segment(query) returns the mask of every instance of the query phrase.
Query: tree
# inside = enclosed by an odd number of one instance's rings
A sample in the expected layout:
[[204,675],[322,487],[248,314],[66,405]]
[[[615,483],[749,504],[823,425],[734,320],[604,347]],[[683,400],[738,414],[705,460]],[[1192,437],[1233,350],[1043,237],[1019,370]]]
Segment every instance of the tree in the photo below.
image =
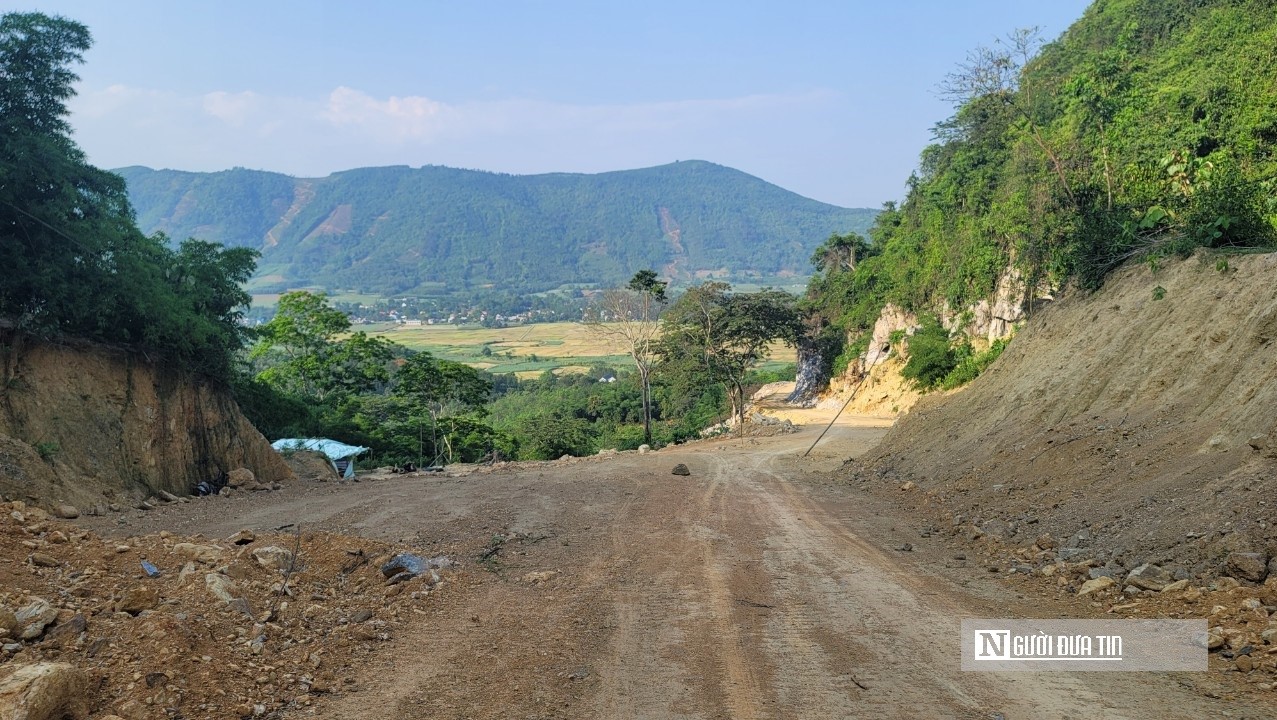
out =
[[660,281],[653,270],[641,270],[631,279],[626,288],[611,289],[600,293],[586,311],[585,322],[590,331],[609,342],[622,346],[635,364],[641,387],[645,444],[652,443],[651,425],[652,413],[651,376],[656,360],[656,341],[659,334],[658,316],[666,301],[666,282]]
[[[479,370],[463,364],[436,358],[428,352],[418,352],[409,356],[397,372],[395,394],[427,408],[432,424],[432,440],[437,452],[438,439],[436,433],[441,418],[449,417],[452,427],[442,438],[450,461],[453,455],[453,437],[459,432],[453,414],[461,410],[482,408],[492,393],[492,382]],[[465,434],[473,434],[473,429],[480,424],[479,423],[462,423],[467,430]]]
[[91,166],[71,138],[65,102],[74,96],[75,73],[71,70],[91,44],[90,32],[80,23],[39,13],[7,13],[0,17],[0,263],[6,278],[0,285],[0,315],[19,330],[40,336],[71,335],[133,346],[168,364],[223,379],[230,377],[235,356],[245,340],[239,321],[251,298],[239,287],[252,273],[258,253],[189,239],[175,252],[162,233],[148,238],[137,228],[123,178]]
[[388,364],[393,357],[392,342],[357,331],[345,339],[337,337],[350,329],[350,321],[345,314],[331,307],[324,295],[295,290],[281,296],[275,316],[260,329],[258,342],[249,357],[266,365],[259,378],[291,394],[319,401],[369,391],[389,380]]
[[103,290],[109,293],[125,279],[120,274],[138,254],[145,241],[134,225],[123,179],[86,164],[84,154],[71,139],[65,102],[74,96],[73,84],[78,78],[69,66],[79,63],[92,42],[88,29],[80,23],[39,13],[9,13],[0,17],[0,261],[7,278],[0,288],[0,313],[13,319],[19,328],[42,333],[63,332],[100,336],[103,324],[112,325],[116,311],[97,301]]
[[731,285],[719,282],[707,282],[690,288],[663,316],[663,334],[656,350],[663,364],[676,374],[702,373],[724,386],[739,429],[743,432],[745,403],[745,381],[748,374],[767,354],[769,344],[778,340],[795,345],[803,333],[803,322],[796,308],[796,298],[782,291],[766,289],[756,293],[731,293]]
[[868,253],[870,247],[865,238],[856,233],[849,233],[842,235],[834,233],[814,252],[811,262],[819,271],[829,273],[843,271],[854,271],[858,260]]
[[1014,111],[1026,125],[1029,135],[1049,161],[1057,177],[1061,189],[1073,205],[1077,202],[1065,171],[1063,160],[1044,137],[1042,128],[1034,113],[1034,95],[1029,90],[1031,86],[1020,86],[1023,70],[1043,44],[1039,27],[1015,29],[1006,38],[995,42],[996,48],[979,47],[968,54],[966,61],[953,72],[948,74],[940,86],[942,97],[958,104],[968,104],[981,98],[991,98]]

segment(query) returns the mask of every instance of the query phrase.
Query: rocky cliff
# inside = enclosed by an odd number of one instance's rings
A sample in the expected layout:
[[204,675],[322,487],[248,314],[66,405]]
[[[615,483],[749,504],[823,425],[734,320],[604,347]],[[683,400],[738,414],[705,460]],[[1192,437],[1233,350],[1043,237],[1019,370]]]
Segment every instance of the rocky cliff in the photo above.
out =
[[148,362],[145,357],[95,345],[42,343],[7,331],[0,331],[0,495],[50,504],[66,502],[84,508],[111,501],[125,504],[162,491],[185,496],[200,481],[220,478],[229,471],[245,466],[266,482],[291,480],[294,474],[245,417],[227,391]]

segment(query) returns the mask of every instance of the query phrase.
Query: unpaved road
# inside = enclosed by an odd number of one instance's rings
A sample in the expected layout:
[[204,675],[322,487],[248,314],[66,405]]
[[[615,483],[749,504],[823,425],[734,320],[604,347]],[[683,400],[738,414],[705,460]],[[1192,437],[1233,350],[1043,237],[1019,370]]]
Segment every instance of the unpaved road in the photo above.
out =
[[[1027,674],[963,673],[959,668],[959,621],[965,617],[1057,617],[1047,599],[1024,594],[959,559],[945,539],[920,538],[917,526],[865,492],[828,482],[824,475],[879,440],[885,428],[855,422],[837,426],[811,458],[799,458],[820,428],[772,438],[718,441],[643,455],[632,454],[457,478],[427,477],[313,487],[217,506],[199,503],[170,507],[142,522],[220,536],[243,526],[265,529],[287,523],[385,538],[425,552],[449,551],[471,566],[421,602],[417,617],[349,680],[345,690],[293,711],[293,717],[362,718],[1141,718],[1271,717],[1273,710],[1230,699],[1229,684],[1216,675],[1132,673]],[[497,533],[510,537],[487,567],[476,560]],[[523,577],[533,571],[558,571],[552,580],[534,583]],[[691,467],[687,479],[669,474],[678,461]],[[917,547],[912,553],[892,549],[905,541]]]

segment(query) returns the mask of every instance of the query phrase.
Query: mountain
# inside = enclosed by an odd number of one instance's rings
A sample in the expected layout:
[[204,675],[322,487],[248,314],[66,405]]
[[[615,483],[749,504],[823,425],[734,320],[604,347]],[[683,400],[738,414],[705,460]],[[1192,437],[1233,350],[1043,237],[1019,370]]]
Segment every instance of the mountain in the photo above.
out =
[[737,170],[702,161],[686,161],[650,168],[589,175],[562,173],[520,176],[434,166],[361,168],[312,180],[243,169],[203,174],[132,166],[115,171],[125,178],[140,227],[147,233],[163,231],[176,241],[190,237],[259,249],[263,255],[252,287],[259,292],[311,285],[379,294],[440,294],[489,287],[518,292],[538,292],[573,283],[621,284],[640,269],[653,268],[677,281],[708,277],[761,281],[809,274],[811,252],[831,233],[864,232],[876,216],[875,210],[843,208],[808,199]]

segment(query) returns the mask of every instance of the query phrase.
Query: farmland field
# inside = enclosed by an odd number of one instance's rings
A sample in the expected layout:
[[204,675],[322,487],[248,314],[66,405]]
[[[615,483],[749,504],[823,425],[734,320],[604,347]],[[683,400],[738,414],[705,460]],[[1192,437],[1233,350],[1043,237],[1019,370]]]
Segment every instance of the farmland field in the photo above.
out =
[[[609,345],[602,339],[592,335],[585,325],[569,322],[531,324],[504,328],[487,328],[475,326],[382,324],[364,328],[371,335],[379,336],[413,349],[428,351],[440,358],[463,363],[495,373],[514,373],[521,377],[534,377],[547,370],[557,372],[586,372],[591,365],[604,364],[623,369],[629,367],[630,361],[623,348]],[[791,347],[775,346],[765,367],[774,368],[793,363],[796,355]]]

